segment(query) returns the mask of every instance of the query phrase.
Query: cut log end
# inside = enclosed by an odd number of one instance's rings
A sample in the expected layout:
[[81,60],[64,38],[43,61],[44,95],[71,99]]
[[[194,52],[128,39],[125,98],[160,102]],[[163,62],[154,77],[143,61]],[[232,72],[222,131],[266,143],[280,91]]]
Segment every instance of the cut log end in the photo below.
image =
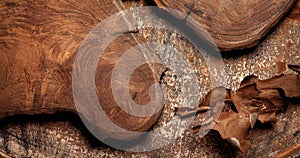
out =
[[163,0],[154,0],[159,7],[166,9],[171,8],[187,14],[199,22],[202,27],[207,30],[220,50],[226,51],[234,49],[238,49],[249,48],[257,45],[261,38],[268,33],[268,32],[283,16],[293,5],[296,0],[277,0],[273,1],[263,0],[246,1],[242,0],[229,1],[225,0],[215,0],[207,1],[203,0],[197,1],[185,1]]

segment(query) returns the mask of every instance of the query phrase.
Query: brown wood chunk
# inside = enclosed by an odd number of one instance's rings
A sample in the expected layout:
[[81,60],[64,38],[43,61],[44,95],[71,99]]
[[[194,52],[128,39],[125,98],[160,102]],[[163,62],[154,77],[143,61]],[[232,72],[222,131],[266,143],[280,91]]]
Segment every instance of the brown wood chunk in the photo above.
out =
[[[69,111],[77,113],[72,92],[72,73],[75,56],[82,42],[89,32],[99,23],[106,18],[118,12],[123,9],[120,1],[74,0],[73,1],[47,0],[34,1],[12,0],[5,0],[0,2],[0,113],[0,118],[21,114],[33,115],[42,113],[49,114],[59,111]],[[142,40],[137,41],[130,32],[126,36],[122,36],[106,50],[106,60],[102,61],[98,67],[96,87],[99,96],[99,100],[106,111],[110,119],[123,128],[134,131],[147,131],[158,119],[160,112],[158,112],[153,116],[143,118],[131,116],[118,108],[111,93],[110,82],[110,75],[114,65],[119,57],[128,49],[143,42]],[[150,64],[146,64],[133,72],[130,84],[130,91],[133,100],[143,105],[150,99],[148,95],[149,87],[159,79],[164,67],[160,65],[150,69]]]
[[203,0],[194,1],[166,0],[154,0],[159,7],[166,8],[172,8],[187,14],[198,21],[210,34],[219,48],[222,50],[228,50],[246,48],[256,45],[259,41],[280,19],[292,6],[296,0],[254,0],[250,1],[240,0],[209,0],[211,1]]

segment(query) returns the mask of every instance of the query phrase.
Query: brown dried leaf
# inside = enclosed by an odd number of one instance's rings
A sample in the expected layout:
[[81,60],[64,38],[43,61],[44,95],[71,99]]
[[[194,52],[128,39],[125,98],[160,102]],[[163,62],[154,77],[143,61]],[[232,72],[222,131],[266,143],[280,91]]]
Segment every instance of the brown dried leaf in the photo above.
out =
[[230,142],[235,139],[234,143],[235,141],[234,145],[244,152],[250,147],[250,142],[247,140],[246,139],[248,135],[248,131],[250,130],[250,123],[248,119],[237,113],[231,111],[231,112],[222,112],[218,120],[213,129],[218,131],[223,139],[227,139],[231,140]]
[[[222,138],[227,140],[242,151],[246,151],[250,145],[249,140],[247,140],[248,132],[254,126],[256,121],[258,120],[263,123],[276,121],[276,113],[281,110],[284,105],[284,101],[290,98],[300,98],[300,77],[296,75],[282,75],[266,80],[258,80],[258,78],[254,76],[247,76],[242,82],[239,89],[237,91],[227,90],[221,87],[212,90],[207,96],[205,101],[199,107],[205,107],[212,106],[212,113],[213,115],[217,114],[216,110],[220,105],[224,105],[226,101],[233,104],[229,110],[222,112],[217,120],[208,122],[203,129],[211,128],[219,132]],[[299,72],[300,65],[289,65],[288,67],[298,72]],[[195,126],[194,131],[199,130],[199,126]]]
[[256,86],[258,90],[267,89],[279,89],[283,90],[286,97],[295,98],[300,98],[300,81],[299,76],[293,75],[280,75],[282,76],[275,77],[267,80],[259,81],[257,82]]

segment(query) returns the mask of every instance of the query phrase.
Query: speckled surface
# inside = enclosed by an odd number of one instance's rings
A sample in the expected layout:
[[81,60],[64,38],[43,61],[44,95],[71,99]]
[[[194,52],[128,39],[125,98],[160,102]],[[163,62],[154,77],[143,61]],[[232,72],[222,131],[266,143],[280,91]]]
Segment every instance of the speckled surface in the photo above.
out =
[[[278,114],[278,122],[266,125],[257,125],[250,133],[249,138],[253,144],[245,154],[233,148],[215,132],[211,132],[203,138],[200,138],[189,129],[187,129],[177,138],[175,142],[160,149],[148,152],[136,153],[117,150],[109,147],[96,140],[84,127],[77,116],[67,113],[62,113],[46,116],[42,115],[36,116],[21,116],[13,117],[1,120],[0,131],[0,148],[8,155],[15,157],[274,157],[287,148],[294,145],[300,141],[300,106],[294,105],[290,105],[287,110]],[[292,19],[285,19],[274,29],[269,34],[257,47],[246,50],[235,51],[231,52],[224,52],[224,61],[227,74],[226,88],[237,89],[241,81],[245,76],[252,75],[259,76],[260,79],[266,79],[282,73],[288,74],[293,72],[287,69],[284,65],[287,63],[300,64],[300,22]],[[176,35],[168,34],[162,29],[157,30],[149,28],[140,31],[140,35],[144,37],[147,41],[153,41],[161,43],[167,42],[172,44],[185,55],[187,60],[198,74],[200,98],[203,99],[211,88],[211,84],[207,72],[207,67],[203,59],[190,43]],[[166,74],[163,80],[166,92],[166,104],[162,115],[154,129],[166,124],[174,116],[174,108],[179,105],[180,96],[182,81],[170,70]],[[172,130],[162,133],[162,135],[172,134]],[[200,115],[195,121],[201,121]],[[162,139],[157,139],[157,143],[161,143]]]

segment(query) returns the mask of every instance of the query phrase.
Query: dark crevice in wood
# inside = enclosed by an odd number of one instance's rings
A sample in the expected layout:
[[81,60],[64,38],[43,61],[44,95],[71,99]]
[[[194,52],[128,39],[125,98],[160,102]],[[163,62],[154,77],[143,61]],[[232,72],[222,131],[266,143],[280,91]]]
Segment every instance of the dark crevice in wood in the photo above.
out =
[[144,1],[145,4],[149,6],[157,6],[157,4],[153,1],[155,0],[141,0]]
[[168,12],[162,9],[158,9],[153,12],[153,14],[156,16],[163,19],[164,20],[170,25],[174,27],[184,34],[182,36],[186,37],[189,41],[199,49],[203,49],[204,50],[211,55],[214,56],[218,57],[219,54],[218,53],[217,47],[210,41],[209,41],[202,36],[202,32],[198,32],[197,30],[194,30],[198,28],[193,28],[188,25],[187,26],[187,21],[183,18],[184,19],[179,19]]

